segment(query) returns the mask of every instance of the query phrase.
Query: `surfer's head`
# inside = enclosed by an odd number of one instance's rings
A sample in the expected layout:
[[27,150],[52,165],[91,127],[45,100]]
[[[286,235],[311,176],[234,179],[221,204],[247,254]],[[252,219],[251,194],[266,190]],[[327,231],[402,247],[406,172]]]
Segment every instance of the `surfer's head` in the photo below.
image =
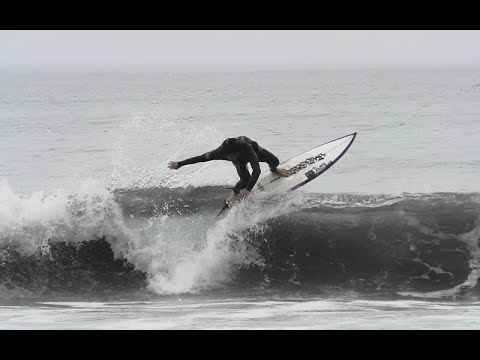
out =
[[238,160],[239,155],[240,147],[236,138],[228,138],[222,143],[222,147],[224,151],[226,158],[230,161],[234,161]]

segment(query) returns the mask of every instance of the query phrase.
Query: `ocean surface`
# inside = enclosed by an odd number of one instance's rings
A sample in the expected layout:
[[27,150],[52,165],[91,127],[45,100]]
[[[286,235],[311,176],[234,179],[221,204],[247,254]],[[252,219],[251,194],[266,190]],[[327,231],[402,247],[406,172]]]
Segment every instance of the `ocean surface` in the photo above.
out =
[[[134,72],[74,71],[0,72],[0,329],[480,329],[480,68],[446,69],[373,69],[329,69],[211,72]],[[246,135],[284,160],[313,147],[356,131],[358,135],[349,150],[332,168],[300,189],[287,194],[252,194],[245,202],[217,217],[224,199],[238,179],[235,169],[229,162],[213,161],[170,170],[166,164],[214,150],[226,137]]]

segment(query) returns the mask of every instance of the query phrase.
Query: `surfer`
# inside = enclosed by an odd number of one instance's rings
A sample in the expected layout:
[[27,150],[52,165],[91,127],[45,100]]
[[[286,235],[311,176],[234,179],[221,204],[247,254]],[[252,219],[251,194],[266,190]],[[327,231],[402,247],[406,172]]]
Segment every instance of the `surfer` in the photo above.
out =
[[[271,172],[275,172],[284,177],[290,176],[289,170],[279,166],[279,161],[277,157],[267,150],[259,146],[258,143],[245,136],[241,136],[236,138],[228,138],[217,148],[204,154],[180,161],[175,161],[169,162],[168,167],[171,169],[178,169],[183,166],[203,162],[214,160],[224,160],[231,161],[236,168],[238,174],[240,179],[235,186],[231,195],[229,196],[228,201],[235,201],[240,200],[248,196],[256,183],[260,174],[260,169],[259,162],[267,162]],[[250,162],[252,169],[252,174],[250,174],[246,166]]]

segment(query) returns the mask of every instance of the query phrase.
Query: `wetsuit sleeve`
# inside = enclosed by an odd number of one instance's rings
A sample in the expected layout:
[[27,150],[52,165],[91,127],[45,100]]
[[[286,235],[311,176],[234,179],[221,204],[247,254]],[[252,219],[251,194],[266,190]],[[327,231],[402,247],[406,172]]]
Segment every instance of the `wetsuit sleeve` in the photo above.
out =
[[259,161],[257,155],[255,151],[251,145],[247,145],[248,157],[250,163],[252,167],[252,173],[249,181],[246,187],[246,188],[249,192],[253,188],[256,183],[261,172]]
[[178,162],[178,166],[179,168],[185,165],[195,164],[196,163],[209,161],[214,160],[226,160],[225,156],[224,155],[222,147],[220,147],[216,149],[201,155],[186,159]]

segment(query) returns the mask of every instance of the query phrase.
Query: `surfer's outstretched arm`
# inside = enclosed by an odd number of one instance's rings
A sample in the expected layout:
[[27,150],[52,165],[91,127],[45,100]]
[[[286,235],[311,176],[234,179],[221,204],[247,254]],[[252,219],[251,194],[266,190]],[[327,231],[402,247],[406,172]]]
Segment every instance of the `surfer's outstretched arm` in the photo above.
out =
[[198,156],[197,156],[180,161],[176,162],[170,162],[169,164],[169,168],[173,169],[177,169],[183,166],[192,164],[214,160],[226,160],[225,156],[221,147],[220,147],[216,149]]

